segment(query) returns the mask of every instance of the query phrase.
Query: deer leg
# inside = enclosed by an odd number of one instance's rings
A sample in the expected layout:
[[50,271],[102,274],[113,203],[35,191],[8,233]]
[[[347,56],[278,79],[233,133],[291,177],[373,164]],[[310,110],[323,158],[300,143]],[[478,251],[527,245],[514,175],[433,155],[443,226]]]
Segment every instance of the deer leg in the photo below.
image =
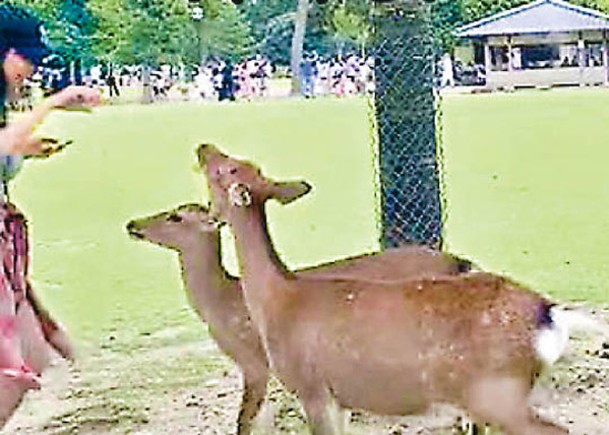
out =
[[310,390],[300,396],[307,415],[308,422],[312,435],[333,435],[342,434],[336,417],[336,409],[328,393],[320,389]]
[[[542,418],[535,413],[530,410],[528,415],[530,423],[538,433],[545,435],[562,435],[570,433],[568,430],[552,422]],[[533,432],[530,433],[533,434]]]
[[459,418],[453,430],[460,435],[486,435],[486,427],[485,423],[474,422],[468,418]]
[[238,420],[237,435],[248,435],[251,433],[254,419],[258,414],[265,397],[267,389],[268,375],[268,370],[264,370],[266,372],[253,374],[244,371],[244,387],[241,406],[239,413]]
[[500,426],[508,435],[565,435],[568,431],[552,423],[544,421],[529,411],[528,400],[531,388],[529,380],[510,377],[497,377],[495,378],[488,378],[476,383],[470,392],[468,408],[477,421],[485,421]]
[[338,417],[337,415],[338,421],[338,429],[340,434],[346,433],[346,432],[349,428],[351,420],[351,411],[347,409],[341,409],[337,407]]

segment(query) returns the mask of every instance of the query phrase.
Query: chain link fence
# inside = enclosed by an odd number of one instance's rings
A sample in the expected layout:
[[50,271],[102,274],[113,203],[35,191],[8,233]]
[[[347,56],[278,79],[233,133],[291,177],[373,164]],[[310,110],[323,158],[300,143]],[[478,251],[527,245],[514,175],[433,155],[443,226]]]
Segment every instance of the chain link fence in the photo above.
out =
[[429,5],[415,1],[408,2],[399,0],[392,2],[376,2],[372,8],[373,40],[371,53],[376,61],[375,73],[376,91],[370,102],[373,143],[377,166],[379,217],[381,244],[384,248],[399,246],[408,243],[417,243],[438,247],[442,246],[442,224],[445,211],[444,200],[441,191],[442,158],[440,138],[439,99],[436,87],[436,47]]

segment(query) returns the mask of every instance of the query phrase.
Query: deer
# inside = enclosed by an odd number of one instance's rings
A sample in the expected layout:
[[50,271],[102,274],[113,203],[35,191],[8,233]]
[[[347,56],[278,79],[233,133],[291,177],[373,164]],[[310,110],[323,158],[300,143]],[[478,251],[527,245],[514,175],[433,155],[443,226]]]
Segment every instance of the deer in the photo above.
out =
[[448,403],[464,410],[481,426],[490,424],[511,435],[555,435],[568,433],[565,428],[539,417],[527,404],[536,379],[544,367],[552,364],[564,351],[564,332],[567,325],[558,322],[561,312],[552,301],[506,277],[485,273],[427,277],[394,281],[351,278],[301,276],[290,271],[279,258],[268,232],[265,205],[270,198],[286,205],[303,196],[312,188],[304,181],[275,181],[266,177],[254,163],[228,156],[212,145],[203,144],[196,151],[200,165],[207,179],[214,217],[229,224],[234,235],[245,302],[260,336],[272,370],[289,390],[295,391],[303,405],[312,435],[331,435],[341,433],[332,409],[360,409],[383,415],[408,415],[425,413],[433,403]]
[[[258,414],[266,394],[269,375],[269,369],[266,355],[257,331],[252,324],[243,296],[240,280],[229,273],[222,265],[220,231],[217,222],[210,217],[208,208],[200,204],[189,203],[149,216],[132,220],[126,224],[126,230],[133,239],[146,241],[176,251],[179,255],[183,281],[188,301],[201,320],[208,323],[210,334],[220,349],[237,364],[243,375],[243,394],[237,421],[237,435],[251,434],[254,419]],[[472,267],[469,261],[423,246],[412,245],[389,250],[383,253],[371,253],[343,259],[298,271],[298,276],[365,276],[383,279],[389,269],[401,277],[466,273]]]

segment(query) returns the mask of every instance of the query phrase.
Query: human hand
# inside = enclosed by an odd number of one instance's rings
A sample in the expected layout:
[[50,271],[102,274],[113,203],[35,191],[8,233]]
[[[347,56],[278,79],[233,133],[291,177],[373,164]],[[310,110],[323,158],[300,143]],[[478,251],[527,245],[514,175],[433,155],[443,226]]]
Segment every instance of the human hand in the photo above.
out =
[[60,143],[59,139],[47,137],[43,137],[36,140],[36,145],[33,144],[33,148],[29,150],[31,152],[26,156],[28,157],[40,159],[44,159],[49,157],[60,152],[69,145],[73,143],[72,139]]
[[57,109],[70,110],[77,110],[90,111],[92,107],[99,105],[101,97],[99,90],[84,86],[70,86],[55,94],[49,98],[52,107]]

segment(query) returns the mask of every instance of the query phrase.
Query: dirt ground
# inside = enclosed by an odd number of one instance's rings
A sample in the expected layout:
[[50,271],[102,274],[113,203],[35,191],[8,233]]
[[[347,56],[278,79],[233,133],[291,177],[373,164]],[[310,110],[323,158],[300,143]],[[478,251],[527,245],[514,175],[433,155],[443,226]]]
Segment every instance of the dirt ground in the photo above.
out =
[[[240,400],[241,380],[239,372],[232,363],[218,352],[211,340],[191,337],[178,327],[145,337],[136,345],[127,346],[110,337],[115,344],[102,343],[100,348],[86,352],[74,367],[58,360],[45,374],[43,390],[30,394],[2,434],[137,434],[226,435],[233,434]],[[537,385],[531,402],[540,414],[569,428],[571,434],[592,435],[609,435],[609,339],[597,337],[573,339],[568,355]],[[452,408],[438,407],[427,416],[392,419],[375,417],[359,412],[352,413],[348,431],[350,435],[371,434],[377,435],[445,434],[459,433],[456,428],[460,413]],[[306,434],[303,416],[297,400],[281,388],[278,382],[272,381],[266,403],[258,422],[257,434]],[[609,310],[587,310],[598,318],[609,323]]]

